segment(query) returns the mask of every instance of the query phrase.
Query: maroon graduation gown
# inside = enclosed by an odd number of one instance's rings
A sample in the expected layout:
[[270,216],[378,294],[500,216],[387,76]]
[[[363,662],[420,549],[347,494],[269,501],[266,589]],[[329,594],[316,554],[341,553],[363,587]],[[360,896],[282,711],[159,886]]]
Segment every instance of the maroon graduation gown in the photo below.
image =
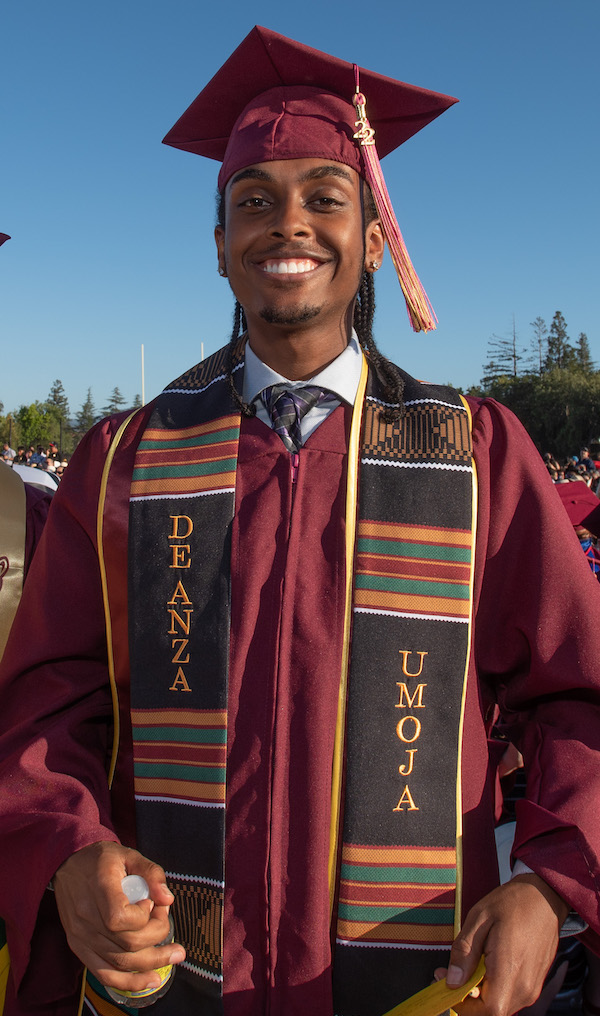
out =
[[[257,419],[242,424],[233,544],[225,940],[226,1016],[263,1012],[267,998],[273,1014],[309,1008],[318,1016],[331,1016],[330,955],[326,884],[331,756],[341,639],[343,506],[347,412],[340,408],[312,435],[303,451],[292,501],[289,456],[276,436]],[[497,877],[493,836],[493,773],[488,765],[486,724],[497,700],[524,755],[529,773],[528,798],[520,807],[516,851],[599,932],[597,872],[600,822],[589,802],[600,788],[597,751],[600,746],[600,673],[590,633],[598,629],[600,594],[537,453],[512,415],[492,402],[474,402],[474,455],[479,477],[474,642],[468,685],[462,761],[465,879],[464,910],[493,886]],[[118,421],[104,421],[82,443],[56,496],[7,651],[0,688],[3,732],[0,742],[4,877],[0,882],[0,912],[6,916],[19,1001],[9,1000],[7,1014],[33,1014],[39,1001],[68,997],[47,1010],[64,1016],[73,1011],[78,969],[62,952],[62,942],[38,916],[39,907],[53,908],[43,889],[59,864],[76,849],[103,838],[132,842],[131,754],[126,726],[112,800],[105,785],[111,707],[106,676],[106,648],[96,552],[96,511],[102,462]],[[131,428],[117,457],[105,519],[109,588],[114,607],[117,677],[127,689],[126,560],[129,477],[142,423]]]

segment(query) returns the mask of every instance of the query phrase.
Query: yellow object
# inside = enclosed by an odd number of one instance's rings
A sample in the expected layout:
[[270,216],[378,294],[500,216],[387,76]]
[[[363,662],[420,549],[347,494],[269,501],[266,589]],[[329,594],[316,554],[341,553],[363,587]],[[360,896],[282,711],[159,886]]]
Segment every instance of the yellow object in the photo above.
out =
[[464,1001],[472,989],[482,981],[485,974],[485,962],[482,956],[474,973],[468,981],[458,987],[447,987],[445,978],[429,986],[388,1011],[384,1016],[438,1016],[447,1010]]
[[6,944],[0,949],[0,1013],[2,1013],[4,1005],[10,963],[9,961],[8,948]]
[[366,359],[362,353],[362,370],[353,411],[348,454],[346,508],[345,573],[345,612],[342,665],[338,697],[338,708],[335,735],[332,774],[330,839],[328,873],[330,904],[330,914],[333,914],[336,882],[340,826],[342,780],[343,767],[347,688],[350,654],[350,636],[352,617],[352,602],[357,506],[357,493],[362,415],[369,368]]

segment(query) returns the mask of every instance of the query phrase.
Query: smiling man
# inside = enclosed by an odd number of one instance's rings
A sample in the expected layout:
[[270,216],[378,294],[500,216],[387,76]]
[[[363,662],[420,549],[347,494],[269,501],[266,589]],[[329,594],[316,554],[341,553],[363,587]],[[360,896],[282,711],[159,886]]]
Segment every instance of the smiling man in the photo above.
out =
[[[9,643],[2,678],[2,795],[0,913],[6,920],[12,967],[5,1011],[12,1016],[77,1013],[83,968],[86,1011],[107,1015],[121,1011],[106,992],[155,991],[170,963],[179,967],[167,994],[153,1003],[156,1016],[207,1014],[234,1016],[378,1016],[447,972],[448,984],[464,984],[484,954],[487,969],[479,997],[464,1001],[463,1016],[510,1014],[537,998],[568,911],[574,911],[592,949],[598,944],[598,811],[587,804],[598,790],[599,680],[597,655],[586,634],[598,622],[599,594],[542,465],[516,420],[500,406],[416,381],[379,354],[373,337],[374,277],[388,246],[399,276],[413,329],[433,328],[432,311],[404,247],[378,161],[455,101],[363,70],[256,27],[169,132],[167,143],[220,161],[216,265],[237,298],[230,344],[170,384],[154,402],[134,414],[105,420],[85,438],[60,486]],[[494,844],[494,756],[487,739],[498,706],[529,771],[529,787],[518,814],[513,881],[499,889]],[[125,873],[145,876],[151,900],[130,906],[120,887]],[[165,944],[170,906],[178,944]]]

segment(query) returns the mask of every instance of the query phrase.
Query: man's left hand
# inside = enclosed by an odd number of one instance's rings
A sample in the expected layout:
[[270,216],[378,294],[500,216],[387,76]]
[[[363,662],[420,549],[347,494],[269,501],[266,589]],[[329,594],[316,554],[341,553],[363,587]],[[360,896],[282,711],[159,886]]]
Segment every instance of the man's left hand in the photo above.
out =
[[468,998],[456,1008],[461,1016],[508,1016],[534,1003],[541,992],[546,974],[556,954],[560,929],[569,911],[568,905],[537,875],[528,873],[519,875],[490,893],[470,910],[452,948],[448,970],[438,969],[435,977],[445,976],[449,986],[457,986],[465,982],[474,971],[481,956],[485,955],[486,973],[477,998]]

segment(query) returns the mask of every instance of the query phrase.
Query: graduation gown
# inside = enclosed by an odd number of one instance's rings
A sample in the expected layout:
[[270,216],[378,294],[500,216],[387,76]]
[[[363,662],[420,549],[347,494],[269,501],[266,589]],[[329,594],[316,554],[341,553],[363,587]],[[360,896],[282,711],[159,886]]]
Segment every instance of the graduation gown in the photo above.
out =
[[[242,420],[232,544],[232,628],[230,660],[224,968],[225,1014],[235,1016],[266,1011],[290,1014],[309,1008],[318,1016],[331,1016],[331,957],[326,885],[332,747],[343,607],[343,503],[349,411],[340,407],[316,430],[300,453],[300,467],[292,497],[290,458],[277,436],[258,420]],[[0,689],[2,706],[1,771],[3,877],[0,886],[0,913],[6,917],[14,979],[7,1004],[7,1014],[75,1013],[80,970],[52,921],[53,900],[44,888],[60,864],[77,849],[102,839],[135,845],[131,751],[128,716],[127,581],[128,496],[133,458],[151,406],[128,429],[113,466],[105,513],[105,546],[123,730],[113,793],[106,786],[112,715],[96,539],[96,514],[103,460],[122,416],[101,422],[82,442],[57,493],[5,656]],[[495,761],[488,758],[488,731],[497,704],[513,740],[524,754],[529,778],[527,797],[519,806],[515,853],[554,888],[591,926],[590,941],[600,929],[597,880],[600,819],[589,803],[600,788],[600,666],[589,633],[598,629],[600,595],[538,454],[514,416],[490,400],[470,400],[479,491],[472,653],[468,678],[462,757],[464,853],[464,912],[497,883],[493,830]]]

